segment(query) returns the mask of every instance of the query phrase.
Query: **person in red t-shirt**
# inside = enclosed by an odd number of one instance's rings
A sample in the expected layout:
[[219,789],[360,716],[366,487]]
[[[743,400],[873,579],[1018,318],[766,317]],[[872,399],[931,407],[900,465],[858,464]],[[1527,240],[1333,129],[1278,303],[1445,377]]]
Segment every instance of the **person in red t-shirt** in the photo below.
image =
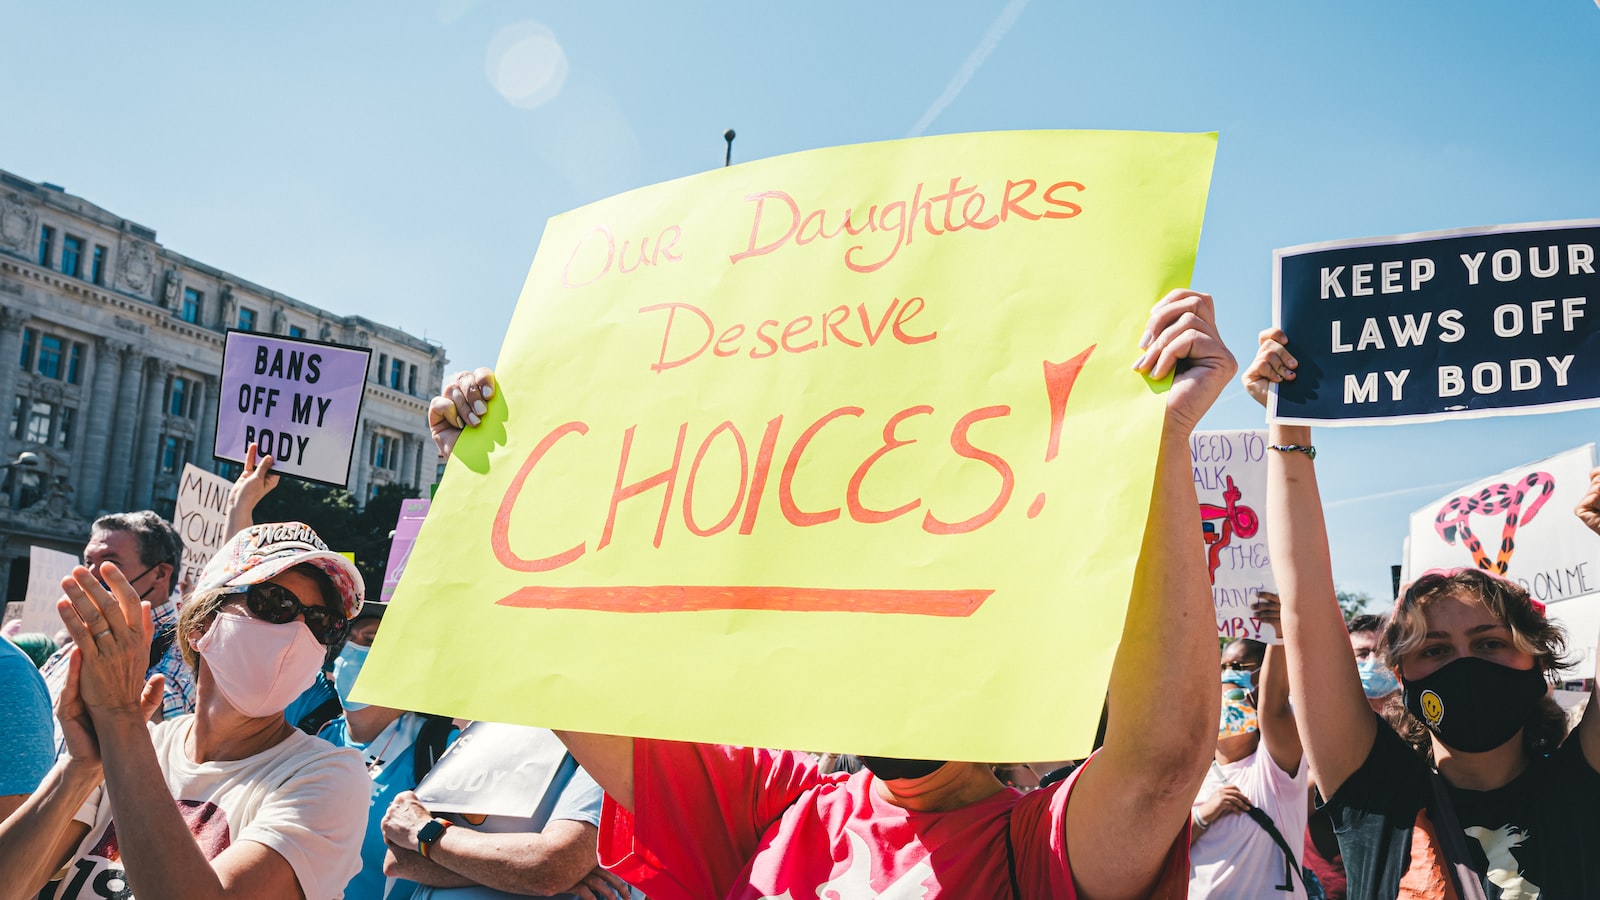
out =
[[[1212,756],[1217,699],[1213,685],[1219,661],[1190,463],[1189,436],[1237,367],[1217,333],[1211,296],[1177,289],[1153,309],[1134,369],[1157,379],[1172,375],[1150,509],[1126,624],[1111,676],[1104,748],[1066,781],[1023,795],[1002,785],[985,763],[864,758],[865,771],[822,775],[804,754],[566,732],[561,739],[608,795],[600,836],[600,861],[657,900],[720,898],[991,897],[1178,898],[1186,895],[1189,808]],[[478,424],[495,392],[492,371],[480,369],[454,377],[429,405],[430,428],[442,454],[449,455],[463,427]]]

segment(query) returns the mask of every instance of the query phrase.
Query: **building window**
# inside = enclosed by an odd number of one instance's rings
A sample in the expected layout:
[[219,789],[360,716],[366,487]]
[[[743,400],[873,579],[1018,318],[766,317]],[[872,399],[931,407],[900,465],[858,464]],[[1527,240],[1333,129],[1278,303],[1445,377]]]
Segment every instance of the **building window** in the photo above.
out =
[[392,360],[389,381],[389,386],[396,391],[400,391],[404,373],[405,365],[399,359]]
[[417,393],[417,366],[413,364],[409,367],[408,384],[408,393],[414,397]]
[[289,337],[294,338],[305,338],[306,334],[305,329],[299,326],[290,325],[289,328]]
[[58,412],[54,441],[56,447],[63,450],[72,450],[75,419],[75,408],[61,407]]
[[182,306],[180,312],[180,318],[184,321],[196,325],[200,319],[204,294],[200,291],[190,288],[184,288]]
[[373,449],[371,462],[374,467],[393,471],[398,469],[400,453],[400,438],[386,435],[379,434],[374,436]]
[[42,376],[57,380],[64,380],[71,384],[79,384],[85,345],[55,335],[38,333],[30,328],[23,328],[19,366],[24,371],[36,372]]
[[169,436],[164,440],[159,469],[160,474],[176,474],[187,460],[193,442],[175,437]]
[[38,358],[36,370],[39,374],[52,379],[59,379],[61,374],[63,351],[63,340],[56,336],[47,334],[40,337]]
[[72,418],[66,409],[45,401],[31,400],[19,394],[14,401],[11,434],[13,438],[37,444],[50,444],[58,426],[65,424],[63,440],[70,446]]
[[97,285],[104,285],[104,272],[108,249],[102,245],[94,245],[91,263],[91,282]]
[[65,274],[75,278],[82,278],[82,261],[85,243],[83,238],[70,235],[65,235],[63,239],[63,249],[61,263],[61,271]]
[[246,331],[254,331],[256,327],[257,315],[255,310],[241,307],[239,311],[238,329]]
[[47,225],[41,227],[40,242],[38,262],[41,266],[50,267],[53,257],[53,248],[55,229]]
[[375,380],[382,385],[388,366],[388,355],[380,352],[378,366],[375,375]]
[[188,379],[180,376],[172,377],[169,399],[169,414],[175,416],[187,416]]

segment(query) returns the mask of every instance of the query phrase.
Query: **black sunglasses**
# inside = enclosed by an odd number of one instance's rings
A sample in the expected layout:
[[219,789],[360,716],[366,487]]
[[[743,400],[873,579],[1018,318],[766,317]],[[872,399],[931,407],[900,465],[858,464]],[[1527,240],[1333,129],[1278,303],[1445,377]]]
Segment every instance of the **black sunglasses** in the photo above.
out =
[[343,641],[349,632],[349,623],[342,610],[322,606],[307,606],[289,589],[269,581],[249,585],[246,595],[246,607],[255,618],[275,624],[292,622],[298,616],[303,616],[305,624],[319,643],[331,647]]

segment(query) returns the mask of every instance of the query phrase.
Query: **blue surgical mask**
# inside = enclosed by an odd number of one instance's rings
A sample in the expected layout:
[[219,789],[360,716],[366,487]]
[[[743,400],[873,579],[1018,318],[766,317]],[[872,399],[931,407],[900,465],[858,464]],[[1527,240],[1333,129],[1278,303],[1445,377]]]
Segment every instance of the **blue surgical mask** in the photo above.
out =
[[1371,699],[1378,699],[1388,696],[1400,688],[1399,684],[1391,670],[1380,662],[1376,656],[1372,656],[1358,662],[1358,670],[1365,695]]
[[1220,681],[1232,684],[1245,691],[1253,691],[1255,686],[1252,672],[1238,669],[1222,669]]
[[354,686],[366,659],[370,648],[357,644],[352,641],[347,641],[335,660],[333,668],[333,684],[343,707],[346,711],[364,709],[368,704],[354,703],[349,700],[349,694]]

